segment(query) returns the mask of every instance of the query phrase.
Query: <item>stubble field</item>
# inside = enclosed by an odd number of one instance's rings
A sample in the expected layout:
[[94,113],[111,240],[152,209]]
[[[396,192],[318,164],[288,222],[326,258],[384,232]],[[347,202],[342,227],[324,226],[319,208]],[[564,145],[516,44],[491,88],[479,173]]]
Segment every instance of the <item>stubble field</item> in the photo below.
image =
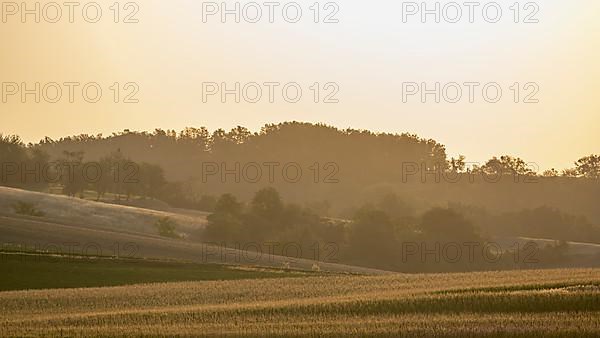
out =
[[600,269],[565,269],[454,274],[365,276],[322,276],[276,279],[259,279],[152,284],[99,288],[14,291],[0,293],[0,336],[253,336],[335,336],[344,335],[367,336],[526,336],[600,336]]

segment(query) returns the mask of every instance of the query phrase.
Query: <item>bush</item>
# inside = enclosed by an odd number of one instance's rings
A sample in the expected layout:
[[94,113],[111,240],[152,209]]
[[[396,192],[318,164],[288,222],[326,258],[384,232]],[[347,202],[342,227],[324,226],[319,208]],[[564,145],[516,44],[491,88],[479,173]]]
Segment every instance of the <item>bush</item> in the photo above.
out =
[[13,205],[13,210],[14,208],[15,213],[23,215],[33,216],[37,217],[41,217],[45,216],[45,213],[41,211],[36,209],[35,204],[21,201],[18,201],[17,203]]
[[156,229],[157,227],[158,233],[159,235],[163,237],[174,238],[180,238],[178,234],[175,231],[177,224],[177,223],[168,217],[166,217],[159,219],[155,224]]

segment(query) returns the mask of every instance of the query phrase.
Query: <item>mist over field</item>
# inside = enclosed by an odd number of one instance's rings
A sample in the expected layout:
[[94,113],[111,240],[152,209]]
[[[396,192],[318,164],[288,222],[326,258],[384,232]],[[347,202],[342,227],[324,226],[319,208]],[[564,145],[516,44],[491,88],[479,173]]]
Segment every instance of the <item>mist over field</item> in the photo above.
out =
[[[469,163],[464,156],[447,158],[444,145],[409,134],[386,134],[305,123],[289,122],[265,126],[258,134],[240,126],[230,131],[187,128],[182,131],[122,132],[107,136],[72,136],[26,144],[16,135],[1,136],[0,238],[3,279],[0,283],[0,305],[3,310],[3,335],[160,335],[257,335],[260,331],[275,335],[439,335],[447,329],[454,335],[595,335],[600,273],[600,228],[597,204],[600,193],[600,155],[590,155],[572,162],[574,167],[537,172],[536,165],[506,154],[479,164]],[[433,286],[397,293],[411,286],[416,277]],[[330,285],[326,295],[313,294],[316,285]],[[46,310],[36,305],[40,298],[51,297]],[[316,316],[323,319],[318,326],[302,324]],[[224,299],[217,302],[208,301],[218,289]],[[203,290],[200,297],[181,296],[196,289]],[[72,306],[69,296],[90,306]],[[151,297],[135,293],[153,287]],[[51,314],[45,311],[57,307],[66,314]],[[276,285],[286,291],[280,295],[272,293]],[[127,300],[127,309],[112,310]],[[459,284],[438,283],[448,279]],[[355,290],[354,283],[367,283]],[[584,325],[574,327],[573,320]]]
[[3,176],[8,186],[41,191],[36,193],[13,189],[3,189],[2,212],[34,215],[40,211],[46,219],[157,236],[193,243],[212,243],[223,247],[302,259],[323,260],[368,268],[401,272],[469,271],[559,267],[597,267],[600,231],[597,201],[600,196],[598,156],[593,155],[574,161],[574,167],[538,173],[532,163],[507,155],[493,158],[481,164],[468,163],[464,157],[448,158],[442,144],[407,134],[384,134],[358,130],[340,130],[329,126],[291,122],[266,126],[257,134],[240,126],[228,132],[218,130],[211,133],[205,128],[187,128],[181,132],[157,130],[151,133],[127,131],[104,137],[83,135],[43,140],[36,144],[23,145],[17,137],[4,137],[5,157]]

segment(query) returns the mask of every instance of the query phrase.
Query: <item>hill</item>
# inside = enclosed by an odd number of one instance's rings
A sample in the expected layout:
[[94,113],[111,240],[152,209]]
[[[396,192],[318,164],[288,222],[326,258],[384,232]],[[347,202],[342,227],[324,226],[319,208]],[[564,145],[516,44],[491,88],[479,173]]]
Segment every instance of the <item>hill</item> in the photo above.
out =
[[[210,132],[205,128],[187,128],[179,132],[157,129],[153,132],[139,132],[128,130],[107,135],[80,135],[61,138],[57,140],[45,139],[29,148],[45,152],[54,160],[64,157],[65,152],[81,152],[84,161],[96,161],[116,151],[123,157],[139,163],[148,163],[161,166],[168,181],[180,183],[190,194],[216,196],[230,192],[246,201],[258,189],[271,186],[280,191],[285,200],[299,204],[328,202],[330,216],[342,216],[345,210],[361,205],[390,192],[395,192],[419,211],[451,201],[486,208],[493,212],[504,212],[550,206],[571,214],[585,216],[592,224],[600,224],[600,212],[595,203],[600,197],[600,187],[594,179],[566,177],[543,177],[540,173],[534,178],[527,176],[531,169],[539,169],[537,164],[507,156],[510,164],[518,163],[517,168],[506,167],[496,158],[478,163],[447,158],[445,146],[437,141],[410,134],[375,133],[367,130],[341,129],[319,124],[288,122],[274,125],[265,125],[260,132],[253,133],[244,127]],[[493,173],[470,175],[478,167],[489,166]],[[450,168],[457,165],[461,168],[458,175]],[[499,180],[497,170],[505,178]]]
[[45,214],[45,220],[61,223],[80,224],[123,231],[128,231],[152,234],[157,234],[154,225],[157,219],[164,217],[172,218],[180,227],[179,231],[183,233],[190,233],[205,225],[207,213],[162,207],[166,210],[158,210],[108,203],[99,202],[64,196],[5,187],[0,187],[0,213],[7,214],[14,214],[13,206],[18,202],[24,202],[32,204],[40,211]]
[[[281,267],[311,271],[315,269],[339,273],[386,274],[386,271],[304,259],[277,256],[271,252],[253,248],[230,248],[184,239],[172,239],[159,236],[154,226],[157,219],[167,216],[177,221],[179,225],[178,232],[195,231],[205,223],[204,213],[179,209],[173,209],[168,212],[116,205],[8,188],[0,188],[0,245],[6,250],[42,251],[58,253],[77,253],[87,255],[111,256],[129,258],[145,258],[166,259],[204,264],[208,263],[253,266]],[[24,201],[35,204],[37,208],[46,214],[42,217],[37,217],[15,214],[11,206],[18,201]]]

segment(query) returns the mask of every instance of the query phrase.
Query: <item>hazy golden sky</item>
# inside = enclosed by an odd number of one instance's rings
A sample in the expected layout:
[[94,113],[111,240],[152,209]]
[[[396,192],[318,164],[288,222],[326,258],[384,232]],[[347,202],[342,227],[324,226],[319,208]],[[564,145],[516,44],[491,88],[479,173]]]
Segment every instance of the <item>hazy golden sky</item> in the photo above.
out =
[[[22,24],[20,13],[12,15],[13,8],[2,8],[0,70],[4,100],[0,102],[0,133],[20,135],[26,141],[83,133],[96,134],[124,130],[181,129],[186,126],[205,126],[212,129],[244,125],[255,131],[266,123],[294,120],[326,123],[344,128],[348,127],[390,132],[409,132],[437,140],[446,145],[450,155],[465,154],[470,161],[482,161],[495,155],[511,154],[539,164],[541,168],[567,168],[579,157],[600,152],[600,22],[600,2],[594,0],[566,1],[550,0],[538,1],[539,12],[533,16],[539,23],[522,23],[535,8],[525,8],[526,1],[520,2],[519,23],[514,22],[515,11],[509,8],[513,2],[497,1],[503,11],[499,23],[486,23],[481,13],[485,0],[474,12],[475,23],[469,23],[467,11],[459,23],[435,23],[431,14],[423,24],[418,14],[403,22],[401,1],[341,1],[335,18],[339,23],[322,23],[335,9],[320,2],[319,23],[314,22],[315,11],[309,8],[316,1],[295,1],[303,11],[298,23],[288,23],[282,15],[283,2],[274,11],[274,23],[269,23],[268,8],[263,6],[262,21],[235,23],[231,14],[223,24],[219,15],[209,16],[203,23],[203,2],[186,0],[138,2],[137,23],[122,23],[136,8],[121,2],[117,24],[112,1],[97,1],[103,12],[97,24],[84,21],[95,17],[94,8],[88,6],[88,17],[82,17],[83,1],[74,10],[74,23],[69,23],[68,8],[62,7],[62,17],[56,24],[44,21],[55,18],[54,9],[48,6],[37,24],[31,13]],[[466,86],[459,103],[433,102],[433,95],[427,96],[428,102],[422,104],[420,96],[411,96],[403,103],[403,85],[407,82],[434,84],[475,82],[499,84],[503,91],[502,100],[488,104],[476,90],[475,103],[469,103]],[[277,82],[273,104],[268,101],[268,87],[262,85],[263,97],[258,103],[234,102],[232,94],[224,104],[216,94],[203,102],[203,85],[207,82],[234,84]],[[24,83],[32,90],[37,81],[41,87],[50,83],[79,82],[80,86],[74,88],[74,103],[69,103],[68,88],[61,84],[63,95],[57,103],[46,102],[43,95],[37,104],[32,93],[22,102],[20,94],[7,95],[13,88],[10,83]],[[511,87],[517,81],[521,87],[532,81],[539,86],[538,103],[522,103],[534,87],[520,90],[519,104],[514,102]],[[297,82],[304,94],[298,103],[286,103],[281,93],[283,84]],[[103,94],[98,103],[87,103],[81,94],[83,84],[97,82]],[[323,88],[329,81],[339,86],[338,103],[323,103],[324,97],[336,87]],[[131,81],[138,86],[137,103],[122,103],[135,86],[123,87]],[[312,84],[320,83],[320,103],[314,103]],[[114,82],[120,84],[118,104],[114,102]],[[294,18],[294,7],[290,7],[287,18]],[[48,98],[54,97],[52,86],[48,86]],[[33,9],[35,1],[26,1],[28,8]],[[250,6],[247,18],[255,17]],[[433,8],[435,1],[427,1],[428,7]]]

